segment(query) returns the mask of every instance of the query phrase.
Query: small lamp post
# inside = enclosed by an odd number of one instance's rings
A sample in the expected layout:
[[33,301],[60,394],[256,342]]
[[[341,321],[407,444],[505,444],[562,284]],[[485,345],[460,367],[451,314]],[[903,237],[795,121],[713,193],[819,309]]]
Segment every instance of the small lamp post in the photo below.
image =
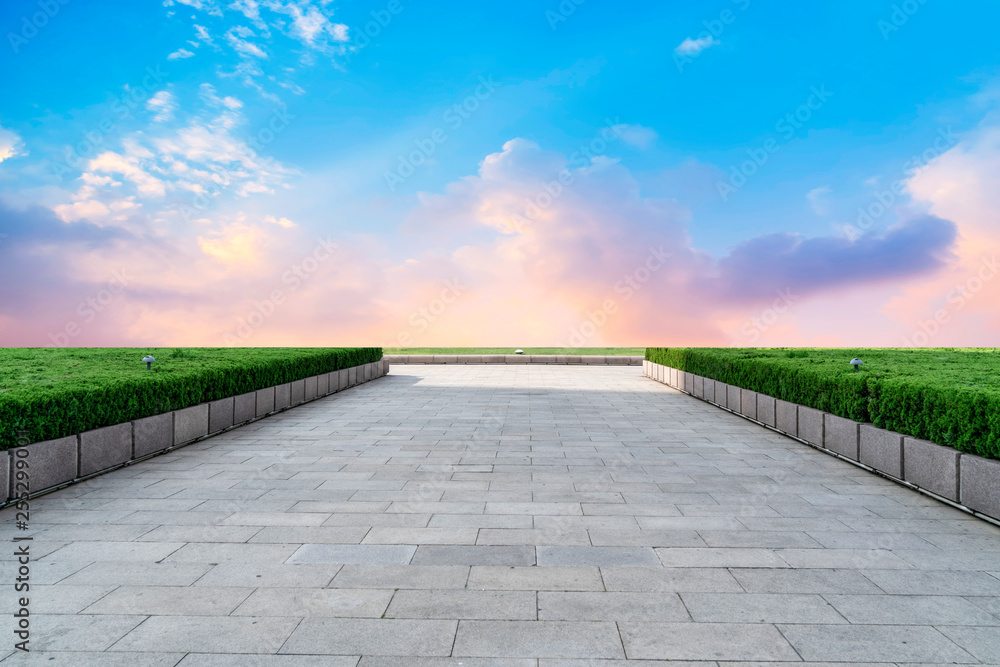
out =
[[853,358],[850,362],[850,363],[853,367],[853,371],[858,371],[860,366],[864,363],[861,359],[857,358]]
[[151,365],[154,361],[155,363],[155,358],[150,355],[147,355],[141,360],[147,364],[147,370],[151,370]]

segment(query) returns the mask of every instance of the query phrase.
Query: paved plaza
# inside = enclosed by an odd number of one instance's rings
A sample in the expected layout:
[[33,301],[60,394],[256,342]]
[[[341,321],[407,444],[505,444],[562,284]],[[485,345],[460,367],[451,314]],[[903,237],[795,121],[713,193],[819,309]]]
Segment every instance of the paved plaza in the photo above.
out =
[[[13,508],[0,511],[4,591],[3,664],[95,666],[505,666],[566,667],[667,664],[659,661],[692,661],[702,665],[773,662],[939,664],[1000,664],[1000,529],[643,376],[639,367],[505,366],[397,366],[385,377],[31,501],[30,531],[15,531]],[[15,594],[14,537],[31,535],[30,594]],[[18,595],[30,597],[30,655],[14,651],[13,614]]]

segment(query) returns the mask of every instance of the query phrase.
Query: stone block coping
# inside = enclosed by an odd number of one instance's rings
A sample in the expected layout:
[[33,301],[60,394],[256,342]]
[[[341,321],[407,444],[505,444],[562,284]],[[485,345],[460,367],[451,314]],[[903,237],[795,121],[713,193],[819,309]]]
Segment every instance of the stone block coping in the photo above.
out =
[[588,355],[387,355],[383,358],[390,364],[547,364],[614,365],[642,366],[644,361],[643,356],[610,356]]
[[[390,364],[383,360],[205,403],[53,440],[40,442],[0,452],[0,508],[25,496],[32,497],[180,447],[269,415],[347,388],[349,376],[352,385],[372,380],[387,374]],[[30,473],[27,491],[22,483],[14,484],[13,461],[17,450],[17,458],[27,458]]]
[[[855,421],[715,381],[651,362],[643,363],[645,376],[697,397],[854,464],[878,473],[885,477],[996,523],[1000,522],[1000,461],[988,459],[934,443]],[[714,401],[708,389],[698,396],[699,382],[715,387]],[[747,408],[755,401],[756,412]]]

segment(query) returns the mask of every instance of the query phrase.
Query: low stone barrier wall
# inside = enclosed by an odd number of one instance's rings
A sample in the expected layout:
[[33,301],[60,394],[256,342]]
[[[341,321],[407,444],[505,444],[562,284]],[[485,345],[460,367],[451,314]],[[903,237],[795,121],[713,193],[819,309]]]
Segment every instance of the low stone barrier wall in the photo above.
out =
[[893,480],[914,487],[993,520],[1000,520],[1000,460],[988,459],[947,447],[834,415],[644,360],[644,375],[823,450],[875,471]]
[[392,364],[567,364],[598,365],[625,365],[638,366],[643,363],[643,356],[556,355],[522,355],[513,354],[509,355],[387,355],[383,358]]
[[15,460],[27,459],[30,497],[187,445],[207,437],[385,375],[389,369],[388,361],[382,360],[323,374],[132,421],[96,429],[54,440],[40,442],[0,452],[0,508],[14,501],[25,492],[15,473]]

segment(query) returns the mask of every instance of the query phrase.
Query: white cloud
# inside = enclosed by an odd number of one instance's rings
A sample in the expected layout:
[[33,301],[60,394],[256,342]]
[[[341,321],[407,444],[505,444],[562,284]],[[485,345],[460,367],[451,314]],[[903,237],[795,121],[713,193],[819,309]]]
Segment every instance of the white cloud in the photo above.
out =
[[307,1],[298,3],[290,2],[286,4],[275,0],[270,0],[264,5],[273,12],[289,15],[292,20],[291,35],[311,47],[322,50],[324,43],[323,36],[331,36],[334,41],[341,42],[348,41],[348,26],[341,24],[335,24],[330,21],[328,16]]
[[275,224],[284,228],[293,228],[297,226],[294,222],[285,217],[277,218],[274,216],[268,216],[264,218],[264,221],[268,223]]
[[187,6],[197,10],[204,11],[211,15],[218,16],[222,16],[222,12],[215,4],[213,0],[164,0],[163,4],[167,7],[173,6],[175,3]]
[[[230,196],[243,197],[259,193],[273,193],[276,187],[285,186],[288,177],[297,172],[272,158],[259,154],[245,142],[241,129],[247,123],[238,110],[243,104],[234,97],[220,97],[213,86],[207,83],[200,86],[200,96],[207,110],[214,115],[209,117],[196,115],[183,126],[149,136],[144,133],[135,133],[122,139],[121,150],[106,150],[88,162],[87,169],[81,179],[90,190],[125,185],[123,195],[136,194],[140,199],[148,197],[159,198],[169,193],[180,193],[182,202],[193,194],[212,199],[226,193]],[[162,91],[150,100],[150,108],[160,120],[177,106],[170,92]],[[284,226],[292,223],[286,219],[275,219],[274,224]],[[80,198],[91,196],[88,190]],[[120,176],[120,182],[111,178]]]
[[254,32],[244,26],[237,26],[227,31],[226,38],[230,45],[241,55],[247,57],[252,57],[264,59],[268,58],[267,53],[256,44],[247,40],[246,38],[255,36]]
[[172,119],[174,110],[177,108],[176,100],[173,94],[165,90],[161,90],[151,97],[146,103],[147,109],[154,113],[153,118],[154,122],[160,122]]
[[211,36],[206,28],[198,24],[194,24],[195,31],[198,39],[210,46],[215,46],[213,40]]
[[806,197],[813,211],[818,215],[825,216],[831,214],[831,204],[829,200],[829,196],[832,192],[831,188],[827,186],[812,189],[807,193]]
[[96,187],[113,186],[120,186],[122,182],[116,181],[112,177],[100,176],[87,172],[85,172],[79,177],[85,184]]
[[349,29],[347,25],[343,24],[333,24],[331,33],[336,41],[345,42],[349,41]]
[[57,205],[53,209],[60,218],[65,222],[72,222],[87,218],[102,217],[108,214],[109,210],[106,205],[99,201],[93,200],[82,200],[71,204]]
[[119,211],[128,210],[141,207],[141,204],[135,201],[135,197],[129,197],[111,201],[108,205],[112,211]]
[[0,162],[22,154],[23,143],[19,135],[10,130],[0,127]]
[[646,149],[650,147],[658,137],[657,132],[650,128],[639,125],[627,124],[619,124],[612,127],[612,131],[620,137],[622,141],[637,148]]
[[259,3],[255,0],[236,0],[227,7],[240,12],[257,27],[262,30],[267,30],[266,22],[261,19]]
[[695,55],[706,49],[719,44],[720,42],[714,38],[715,37],[711,35],[697,39],[687,38],[683,41],[675,48],[675,52],[680,55],[684,55],[688,56]]
[[[203,43],[218,51],[231,50],[237,57],[237,63],[217,70],[219,77],[238,77],[244,85],[256,91],[266,100],[279,105],[285,104],[276,87],[287,89],[297,95],[305,94],[305,89],[296,82],[296,68],[287,66],[291,57],[301,66],[308,67],[332,61],[335,68],[343,67],[335,60],[351,51],[349,25],[333,21],[333,0],[165,0],[164,5],[172,8],[177,2],[191,8],[191,24],[196,36],[188,42],[195,50],[179,49],[167,57],[171,60],[192,57]],[[223,17],[224,22],[208,23],[201,12]],[[298,43],[289,46],[286,40],[272,41],[273,34],[280,34]],[[213,25],[214,37],[223,36],[216,44],[206,25]],[[271,61],[276,64],[266,72],[261,64]]]
[[209,83],[202,83],[199,87],[199,91],[202,98],[212,106],[219,108],[224,107],[230,110],[234,111],[243,107],[243,103],[238,99],[231,96],[219,97],[213,85]]
[[153,176],[140,166],[140,159],[149,151],[135,151],[129,156],[127,148],[125,155],[111,151],[103,152],[88,162],[88,171],[121,174],[126,179],[135,184],[139,193],[144,195],[162,197],[166,191],[166,186],[163,181]]

